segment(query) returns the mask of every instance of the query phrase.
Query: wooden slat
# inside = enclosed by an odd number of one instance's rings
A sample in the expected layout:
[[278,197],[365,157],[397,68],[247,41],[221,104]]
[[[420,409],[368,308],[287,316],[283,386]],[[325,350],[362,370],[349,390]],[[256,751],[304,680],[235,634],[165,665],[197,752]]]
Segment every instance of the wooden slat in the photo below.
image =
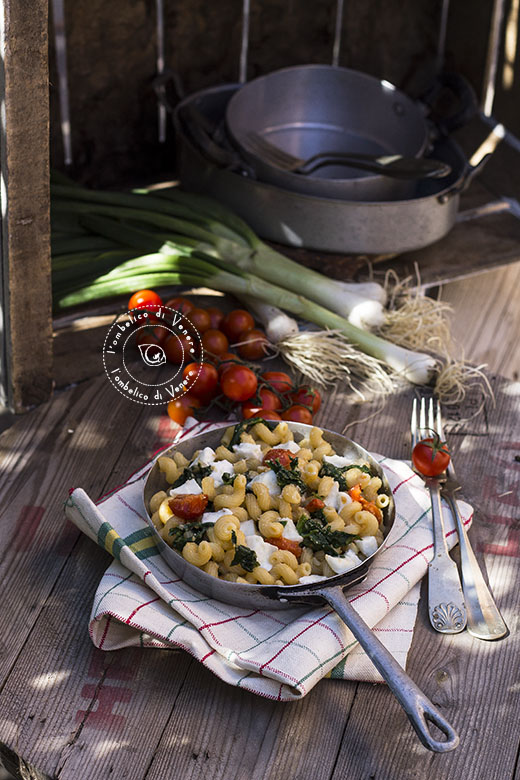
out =
[[520,329],[520,263],[515,263],[506,268],[484,273],[461,282],[454,282],[444,285],[442,289],[441,298],[453,307],[452,330],[453,337],[462,347],[473,363],[478,364],[484,363],[500,374],[516,381],[520,375],[520,350],[518,345]]
[[2,215],[3,303],[5,323],[5,348],[6,400],[17,412],[48,399],[52,389],[52,335],[51,312],[49,193],[49,144],[47,4],[44,0],[34,0],[29,14],[26,6],[16,0],[3,0],[1,7],[3,37],[1,47],[3,79],[0,87],[3,103],[3,122],[1,147],[2,193]]
[[[22,647],[79,536],[76,528],[64,520],[63,505],[69,488],[81,485],[94,497],[100,496],[112,476],[111,488],[116,485],[122,469],[126,476],[145,455],[141,442],[136,440],[133,447],[124,447],[134,425],[138,424],[141,408],[131,403],[114,403],[115,392],[104,376],[59,396],[22,420],[0,438],[0,445],[3,449],[7,477],[0,489],[0,525],[3,541],[0,570],[3,585],[2,594],[3,608],[0,614],[0,630],[2,638],[2,651],[0,655],[0,679],[4,679]],[[12,615],[16,615],[16,630],[12,631]]]

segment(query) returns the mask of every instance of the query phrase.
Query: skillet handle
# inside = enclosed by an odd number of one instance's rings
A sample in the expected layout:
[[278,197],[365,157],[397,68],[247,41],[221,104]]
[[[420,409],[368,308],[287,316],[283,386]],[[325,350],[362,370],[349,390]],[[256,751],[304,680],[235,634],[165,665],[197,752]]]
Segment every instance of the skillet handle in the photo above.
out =
[[[441,713],[419,689],[391,654],[381,643],[351,605],[344,594],[342,587],[339,585],[333,588],[325,588],[313,591],[313,595],[319,595],[328,602],[342,619],[358,641],[383,677],[405,711],[420,740],[425,747],[436,752],[447,752],[457,747],[460,739],[452,726],[447,722]],[[428,721],[434,724],[446,737],[446,741],[439,741],[430,733]]]

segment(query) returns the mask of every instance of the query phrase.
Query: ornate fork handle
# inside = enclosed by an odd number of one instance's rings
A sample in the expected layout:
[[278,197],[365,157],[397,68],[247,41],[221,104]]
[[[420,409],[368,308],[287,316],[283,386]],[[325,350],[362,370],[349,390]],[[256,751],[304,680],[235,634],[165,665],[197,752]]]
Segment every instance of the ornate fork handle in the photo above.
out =
[[428,605],[430,622],[437,631],[443,633],[458,633],[464,630],[467,618],[465,604],[456,562],[451,558],[446,544],[441,502],[440,485],[439,480],[425,477],[425,482],[431,496],[432,514],[432,522],[434,538],[434,554],[428,570]]
[[450,506],[456,523],[459,540],[461,563],[462,584],[467,613],[467,624],[468,632],[478,638],[485,640],[496,640],[508,635],[509,631],[495,603],[492,595],[485,581],[469,540],[464,524],[460,515],[454,493],[457,487],[448,481],[441,491]]

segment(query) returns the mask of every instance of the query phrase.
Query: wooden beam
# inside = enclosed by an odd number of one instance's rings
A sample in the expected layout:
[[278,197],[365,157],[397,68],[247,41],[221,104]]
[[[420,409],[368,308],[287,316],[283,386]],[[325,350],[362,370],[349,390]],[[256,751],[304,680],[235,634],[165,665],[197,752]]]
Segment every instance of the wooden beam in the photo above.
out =
[[48,398],[52,391],[52,310],[50,256],[49,137],[48,21],[46,0],[33,0],[28,14],[28,5],[21,0],[0,0],[0,50],[3,72],[0,78],[1,115],[1,141],[0,145],[2,228],[2,262],[3,354],[2,401],[16,411],[21,411]]

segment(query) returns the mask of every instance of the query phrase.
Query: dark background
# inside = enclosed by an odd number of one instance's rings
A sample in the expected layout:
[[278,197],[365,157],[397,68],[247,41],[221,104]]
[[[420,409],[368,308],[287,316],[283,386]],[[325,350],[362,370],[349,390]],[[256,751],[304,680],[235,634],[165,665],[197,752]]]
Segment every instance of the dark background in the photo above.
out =
[[[85,183],[103,185],[168,176],[174,172],[174,136],[169,122],[167,144],[159,145],[157,138],[157,104],[152,84],[155,74],[155,3],[151,0],[77,0],[65,4],[74,167],[71,174]],[[413,96],[420,94],[434,76],[442,0],[349,0],[345,3],[340,64],[389,80]],[[186,94],[214,84],[238,81],[242,10],[241,0],[165,2],[166,66],[177,74]],[[310,63],[331,63],[336,5],[332,0],[252,0],[248,79],[287,65]],[[481,97],[493,0],[451,0],[446,47],[446,68],[464,74]],[[520,117],[516,108],[520,98],[519,76],[509,91],[502,88],[502,55],[498,71],[494,115],[520,136]],[[57,79],[55,70],[51,22],[51,145],[53,166],[64,169],[59,125]],[[169,96],[174,102],[179,99],[169,87]],[[505,18],[506,22],[511,9],[507,4]]]

